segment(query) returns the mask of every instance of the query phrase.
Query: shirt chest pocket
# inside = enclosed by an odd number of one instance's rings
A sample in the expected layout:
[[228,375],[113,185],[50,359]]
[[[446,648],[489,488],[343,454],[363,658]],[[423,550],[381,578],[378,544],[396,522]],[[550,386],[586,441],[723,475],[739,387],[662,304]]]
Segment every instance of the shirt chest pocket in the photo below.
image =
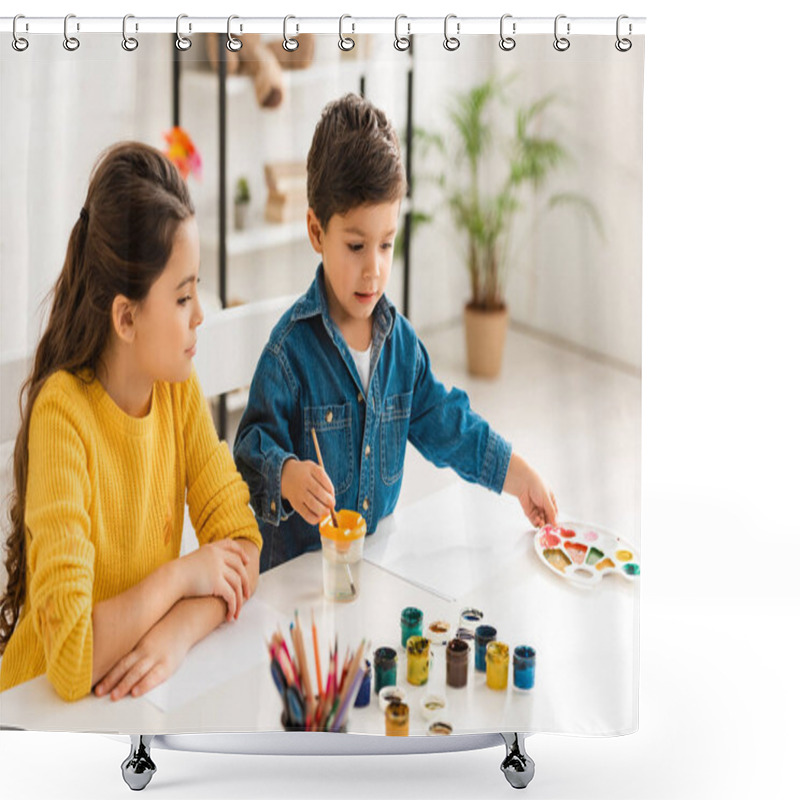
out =
[[381,455],[380,459],[382,480],[387,486],[397,482],[401,477],[403,472],[404,458],[409,429],[413,392],[407,392],[386,397],[381,415],[380,431],[381,443]]
[[351,409],[350,404],[310,406],[304,409],[304,457],[313,461],[317,461],[311,429],[315,429],[325,469],[337,495],[346,492],[352,482],[354,470],[353,457],[353,433]]

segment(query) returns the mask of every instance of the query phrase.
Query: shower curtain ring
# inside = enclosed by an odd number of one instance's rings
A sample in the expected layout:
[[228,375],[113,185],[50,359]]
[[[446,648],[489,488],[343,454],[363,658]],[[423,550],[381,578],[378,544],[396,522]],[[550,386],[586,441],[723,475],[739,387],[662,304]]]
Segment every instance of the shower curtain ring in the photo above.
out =
[[[297,19],[293,15],[288,15],[284,18],[283,33],[284,40],[282,44],[284,50],[288,52],[296,51],[299,46],[298,40],[288,36],[288,21]],[[296,25],[296,32],[299,30]]]
[[[22,52],[28,48],[30,42],[25,38],[19,36],[17,32],[17,24],[18,20],[27,18],[23,15],[19,14],[13,18],[12,33],[13,38],[12,41],[12,46],[15,51]],[[26,31],[27,29],[27,22],[26,24]]]
[[[122,30],[122,40],[121,45],[124,50],[131,52],[137,49],[139,44],[138,39],[127,36],[127,21],[130,19],[135,19],[134,15],[128,14],[123,17]],[[138,30],[138,24],[135,24],[135,29]]]
[[[570,46],[570,42],[565,36],[559,36],[558,25],[560,19],[565,19],[568,17],[562,13],[556,16],[554,24],[554,35],[555,39],[553,44],[554,48],[560,52],[566,51]],[[567,37],[570,33],[570,23],[567,21],[566,30]]]
[[[345,19],[352,19],[351,15],[345,14],[340,17],[339,24],[339,40],[338,45],[340,49],[345,52],[351,51],[355,46],[355,40],[349,37],[344,37],[343,32],[343,24]],[[351,22],[351,32],[355,32],[355,24]]]
[[[622,52],[626,52],[630,50],[632,46],[632,43],[630,39],[620,37],[620,24],[623,19],[629,19],[628,15],[619,15],[616,21],[616,39],[615,46],[618,51]],[[632,34],[632,27],[630,23],[628,23],[628,34]]]
[[[512,19],[512,14],[505,14],[501,17],[500,24],[500,37],[499,46],[501,50],[508,51],[513,50],[516,45],[515,39],[510,36],[504,36],[504,23],[506,19]],[[512,22],[512,33],[516,33],[516,26],[514,22]]]
[[[410,45],[410,40],[408,36],[400,37],[399,32],[399,20],[409,18],[405,15],[400,14],[395,19],[395,36],[394,47],[399,51],[404,51],[408,49]],[[410,26],[407,22],[407,33],[410,33]]]
[[[180,51],[187,51],[192,45],[191,39],[185,37],[181,34],[180,27],[181,20],[188,18],[188,14],[178,14],[176,21],[176,36],[175,47]],[[191,34],[191,23],[189,23],[189,31]]]
[[[226,47],[231,52],[237,52],[242,48],[243,44],[242,40],[234,36],[231,32],[231,24],[234,19],[239,19],[239,17],[235,15],[231,15],[228,19],[227,28],[227,38]],[[241,25],[240,30],[241,32]]]
[[[449,14],[445,17],[444,26],[444,40],[443,45],[445,49],[452,52],[458,49],[460,45],[460,40],[455,36],[448,36],[448,24],[450,19],[457,19],[456,14]],[[457,20],[456,25],[456,34],[460,33],[460,24]]]
[[[74,14],[67,14],[64,19],[64,37],[63,46],[67,51],[74,52],[80,45],[78,38],[70,36],[68,32],[68,24],[70,19],[73,19],[77,16]],[[79,24],[76,23],[76,29],[79,30]]]

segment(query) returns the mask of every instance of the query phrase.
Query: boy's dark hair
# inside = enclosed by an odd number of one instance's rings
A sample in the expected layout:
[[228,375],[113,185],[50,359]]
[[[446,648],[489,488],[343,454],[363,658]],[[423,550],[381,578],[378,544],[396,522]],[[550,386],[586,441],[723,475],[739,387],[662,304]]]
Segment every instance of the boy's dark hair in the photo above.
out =
[[384,113],[368,101],[352,92],[325,105],[316,127],[307,159],[307,197],[309,206],[314,212],[324,230],[333,214],[343,214],[361,205],[391,202],[403,197],[406,191],[406,177],[396,132]]

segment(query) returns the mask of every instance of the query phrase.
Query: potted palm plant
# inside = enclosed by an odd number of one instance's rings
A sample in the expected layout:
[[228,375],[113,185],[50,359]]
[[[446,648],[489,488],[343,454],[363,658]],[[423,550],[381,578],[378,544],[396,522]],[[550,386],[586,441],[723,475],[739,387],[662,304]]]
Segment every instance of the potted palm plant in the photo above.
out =
[[587,211],[600,231],[599,217],[591,202],[578,194],[561,192],[542,198],[541,194],[550,175],[568,159],[567,152],[557,140],[539,135],[543,114],[556,98],[552,94],[516,109],[513,135],[503,136],[496,119],[494,104],[507,103],[503,84],[492,78],[456,95],[448,116],[456,144],[447,146],[443,134],[415,129],[424,153],[434,148],[443,158],[438,162],[448,164],[447,169],[433,177],[442,191],[456,227],[465,234],[465,258],[470,280],[470,298],[465,308],[468,371],[472,374],[490,378],[499,375],[508,321],[508,310],[504,293],[508,267],[506,253],[511,223],[523,203],[523,190],[533,189],[536,222],[549,209],[566,204],[578,206]]

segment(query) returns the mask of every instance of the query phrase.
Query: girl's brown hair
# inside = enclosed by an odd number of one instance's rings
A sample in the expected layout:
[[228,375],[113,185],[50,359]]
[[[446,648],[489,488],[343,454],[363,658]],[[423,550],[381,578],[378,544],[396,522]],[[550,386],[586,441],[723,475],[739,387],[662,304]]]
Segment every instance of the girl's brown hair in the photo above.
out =
[[402,198],[406,191],[406,176],[397,135],[386,114],[361,96],[351,93],[327,104],[317,124],[307,158],[307,200],[324,230],[334,214],[344,214],[360,205],[390,202]]
[[28,471],[28,442],[31,410],[47,378],[62,369],[74,374],[87,370],[92,381],[111,332],[111,309],[114,298],[120,294],[133,301],[143,301],[168,262],[178,225],[195,213],[187,186],[174,165],[155,148],[136,142],[122,142],[104,151],[93,169],[85,202],[70,235],[64,264],[52,293],[52,304],[47,325],[36,350],[31,371],[19,394],[21,425],[15,443],[13,463],[14,486],[10,498],[9,516],[11,527],[6,546],[7,589],[0,602],[0,650],[2,654],[16,626],[26,595],[25,506]]

